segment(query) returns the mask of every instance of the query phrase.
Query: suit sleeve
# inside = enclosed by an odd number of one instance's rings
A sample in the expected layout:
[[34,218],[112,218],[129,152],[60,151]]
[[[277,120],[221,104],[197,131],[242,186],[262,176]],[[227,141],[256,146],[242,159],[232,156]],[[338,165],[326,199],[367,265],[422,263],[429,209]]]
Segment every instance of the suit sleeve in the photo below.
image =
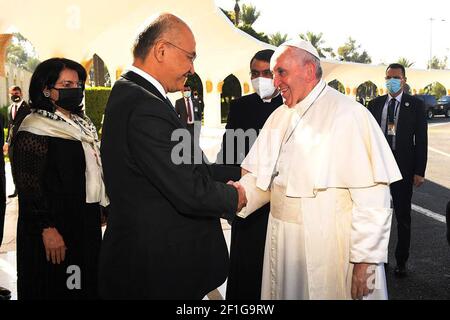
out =
[[[155,101],[153,108],[148,108],[148,100],[147,102],[137,106],[130,118],[129,129],[129,147],[139,168],[147,178],[175,208],[179,212],[187,215],[207,217],[221,217],[227,219],[233,218],[237,210],[238,195],[234,187],[213,180],[207,167],[203,164],[192,164],[193,155],[187,157],[189,163],[175,164],[180,155],[179,148],[181,144],[177,141],[172,141],[172,134],[177,127],[170,119],[170,114],[155,113],[155,109],[167,108]],[[189,142],[183,144],[182,156],[188,155],[193,146]],[[204,156],[199,147],[195,151],[200,157]]]
[[427,132],[428,126],[425,114],[425,110],[424,105],[422,101],[417,105],[416,113],[415,126],[415,149],[414,155],[415,159],[414,170],[414,174],[419,176],[424,177],[426,168],[427,160],[428,140],[428,136]]

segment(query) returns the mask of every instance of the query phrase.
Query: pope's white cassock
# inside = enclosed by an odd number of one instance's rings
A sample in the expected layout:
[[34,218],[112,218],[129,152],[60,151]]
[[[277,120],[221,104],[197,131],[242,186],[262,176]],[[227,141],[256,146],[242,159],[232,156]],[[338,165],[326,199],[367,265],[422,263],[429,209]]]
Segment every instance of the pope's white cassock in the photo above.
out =
[[271,207],[266,239],[261,299],[350,299],[353,264],[361,262],[377,264],[374,278],[370,279],[375,290],[368,299],[387,299],[386,283],[383,263],[387,262],[387,256],[391,222],[391,217],[389,184],[401,179],[401,175],[391,151],[382,132],[373,117],[363,106],[329,87],[322,79],[305,99],[292,108],[282,105],[270,116],[250,152],[242,164],[243,168],[250,172],[239,181],[245,189],[248,201],[247,206],[238,214],[243,218],[270,201]]

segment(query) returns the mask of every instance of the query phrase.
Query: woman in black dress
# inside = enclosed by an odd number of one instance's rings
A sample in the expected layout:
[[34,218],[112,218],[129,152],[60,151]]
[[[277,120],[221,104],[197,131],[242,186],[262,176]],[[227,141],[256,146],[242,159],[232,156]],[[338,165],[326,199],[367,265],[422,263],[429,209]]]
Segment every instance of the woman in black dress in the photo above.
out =
[[32,112],[22,123],[15,140],[13,163],[19,199],[19,214],[17,234],[17,266],[18,278],[17,282],[19,299],[95,299],[97,295],[98,256],[101,242],[101,220],[100,205],[107,206],[108,200],[104,190],[103,177],[96,130],[89,118],[82,111],[82,103],[86,71],[81,65],[71,60],[60,58],[54,58],[43,62],[38,66],[31,79],[29,96]]

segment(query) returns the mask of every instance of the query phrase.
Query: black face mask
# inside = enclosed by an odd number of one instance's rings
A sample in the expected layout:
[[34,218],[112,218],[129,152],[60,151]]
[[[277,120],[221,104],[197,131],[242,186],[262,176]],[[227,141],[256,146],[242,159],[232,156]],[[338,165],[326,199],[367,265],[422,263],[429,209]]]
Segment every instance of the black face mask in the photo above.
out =
[[11,98],[12,102],[17,103],[21,100],[21,97],[18,95],[12,95]]
[[64,109],[73,113],[78,113],[82,108],[81,104],[84,96],[82,88],[72,88],[58,89],[54,88],[59,92],[59,99],[54,103],[58,106]]

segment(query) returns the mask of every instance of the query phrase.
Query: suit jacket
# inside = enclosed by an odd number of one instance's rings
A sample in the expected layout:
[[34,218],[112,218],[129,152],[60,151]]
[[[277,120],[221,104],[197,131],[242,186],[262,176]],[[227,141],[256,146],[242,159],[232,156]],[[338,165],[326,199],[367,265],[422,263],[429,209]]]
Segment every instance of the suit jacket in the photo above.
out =
[[[176,100],[175,107],[175,109],[182,123],[186,125],[188,116],[185,102],[185,98],[181,98],[181,99]],[[199,101],[200,100],[191,98],[191,100],[193,104],[193,111],[194,121],[201,121],[202,119],[203,108],[203,104],[199,103]]]
[[[414,175],[425,176],[425,172],[427,160],[427,145],[428,141],[427,134],[427,123],[425,113],[424,105],[422,101],[410,95],[403,93],[400,105],[399,116],[396,131],[396,148],[393,152],[398,165],[404,179],[411,179]],[[380,125],[384,106],[388,96],[384,95],[371,100],[368,105],[368,108]]]
[[30,114],[30,108],[28,104],[24,101],[23,101],[18,109],[17,113],[13,120],[12,113],[12,106],[14,105],[10,105],[8,109],[8,131],[6,141],[9,145],[9,147],[11,147],[13,143],[14,138],[17,133],[20,126],[24,118],[29,114]]
[[170,140],[174,130],[184,128],[175,111],[153,85],[138,75],[130,71],[115,83],[106,107],[101,148],[106,189],[111,203],[100,258],[99,288],[101,297],[109,299],[202,299],[207,293],[221,285],[225,281],[228,269],[228,253],[219,218],[231,218],[237,210],[237,191],[232,187],[212,180],[209,168],[205,163],[175,165],[171,159],[172,151],[179,142]]

